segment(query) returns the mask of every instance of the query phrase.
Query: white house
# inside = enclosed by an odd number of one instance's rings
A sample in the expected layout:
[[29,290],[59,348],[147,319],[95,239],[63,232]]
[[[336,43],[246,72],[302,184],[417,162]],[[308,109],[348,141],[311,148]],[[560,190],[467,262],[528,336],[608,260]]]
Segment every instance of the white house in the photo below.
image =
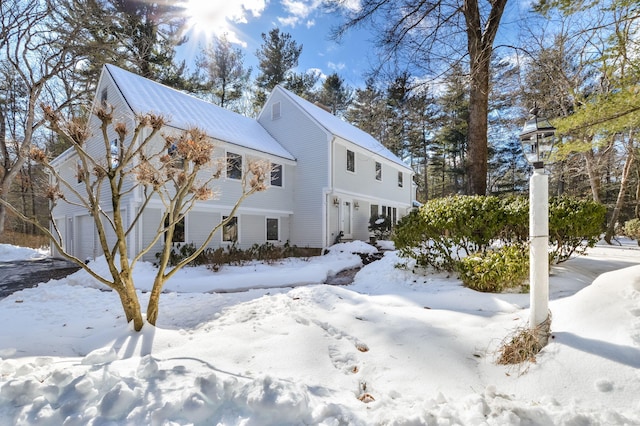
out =
[[[368,134],[281,87],[275,87],[257,120],[245,117],[111,65],[106,65],[103,69],[93,104],[105,103],[114,107],[115,117],[133,123],[136,114],[160,113],[168,120],[164,133],[176,132],[194,127],[204,130],[216,143],[215,155],[241,167],[249,159],[259,158],[270,161],[274,168],[269,189],[253,195],[243,202],[233,222],[210,243],[214,247],[235,244],[241,248],[268,242],[318,248],[331,246],[341,231],[344,239],[369,240],[368,222],[372,214],[387,214],[395,222],[410,211],[414,194],[411,168]],[[229,172],[217,183],[221,195],[215,200],[200,202],[186,217],[183,236],[185,242],[201,243],[212,226],[228,215],[241,190],[239,176]],[[70,204],[60,203],[54,210],[54,218],[64,237],[65,248],[80,258],[93,258],[101,254],[93,221],[86,211]],[[158,227],[163,207],[159,200],[146,207],[129,238],[129,247],[133,252],[150,242]],[[98,119],[92,116],[88,126],[92,135],[87,144],[87,150],[97,156],[106,156]],[[58,170],[72,180],[77,168],[77,159],[72,148],[52,161]],[[135,190],[127,195],[125,218],[131,220],[140,208],[142,196]],[[103,208],[107,212],[110,204],[105,198]],[[160,249],[149,252],[148,261]]]

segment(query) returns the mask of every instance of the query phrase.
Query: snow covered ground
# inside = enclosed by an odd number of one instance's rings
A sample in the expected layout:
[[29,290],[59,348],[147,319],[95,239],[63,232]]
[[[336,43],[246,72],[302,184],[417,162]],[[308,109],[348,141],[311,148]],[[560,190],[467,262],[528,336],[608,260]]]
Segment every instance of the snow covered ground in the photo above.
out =
[[[361,264],[359,258],[350,252],[363,250],[364,243],[341,244],[325,257],[241,267],[226,267],[216,274],[201,268],[188,268],[172,279],[162,297],[158,325],[135,334],[124,321],[116,295],[100,287],[83,272],[16,293],[0,301],[0,425],[317,425],[551,425],[640,425],[640,251],[635,241],[624,241],[622,246],[593,248],[588,257],[573,259],[552,269],[551,282],[552,338],[550,343],[528,368],[499,366],[494,363],[499,345],[513,330],[527,324],[529,296],[525,294],[487,294],[465,289],[457,279],[440,274],[419,275],[395,266],[403,261],[393,252],[360,270],[352,285],[341,287],[308,283],[322,282],[327,275]],[[136,269],[136,280],[143,291],[151,286],[152,266],[144,263]],[[37,256],[26,249],[2,246],[2,256]],[[236,288],[251,288],[242,292],[211,292]],[[146,307],[147,292],[139,295]]]

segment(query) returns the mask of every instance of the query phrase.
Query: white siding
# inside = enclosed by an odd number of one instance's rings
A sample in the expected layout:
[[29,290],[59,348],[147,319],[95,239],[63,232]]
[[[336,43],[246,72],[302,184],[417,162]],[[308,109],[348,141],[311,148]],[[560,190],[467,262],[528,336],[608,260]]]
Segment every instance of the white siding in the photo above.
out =
[[264,244],[266,241],[266,236],[265,231],[266,221],[264,215],[257,215],[243,214],[239,216],[240,224],[240,230],[241,234],[240,239],[242,249],[250,247],[254,244]]
[[[411,180],[408,171],[383,158],[378,157],[343,140],[339,140],[334,143],[334,179],[336,191],[363,197],[367,199],[380,199],[379,204],[391,204],[405,207],[409,207],[412,201],[411,190]],[[347,171],[346,164],[347,150],[355,151],[355,172]],[[376,180],[376,174],[375,165],[377,161],[382,164],[382,177],[380,181]],[[398,187],[398,172],[403,172],[403,187]]]
[[[270,112],[262,114],[259,118],[260,124],[296,158],[297,164],[292,174],[288,168],[285,177],[292,175],[295,186],[293,196],[293,215],[291,221],[291,228],[290,241],[292,245],[305,246],[318,248],[324,246],[323,235],[323,227],[325,211],[323,204],[324,197],[322,192],[329,187],[329,149],[328,145],[329,135],[288,99],[276,90],[272,95],[264,110]],[[271,105],[275,102],[281,102],[280,118],[276,120],[271,119]]]
[[96,233],[95,226],[92,216],[87,215],[76,216],[76,256],[82,260],[89,259],[93,259],[99,255],[96,249]]
[[[156,208],[147,207],[144,212],[140,222],[139,222],[142,228],[142,246],[145,247],[153,240],[157,232],[161,217],[161,210]],[[161,251],[165,239],[161,238],[147,253],[142,260],[151,261],[155,261],[155,254]]]

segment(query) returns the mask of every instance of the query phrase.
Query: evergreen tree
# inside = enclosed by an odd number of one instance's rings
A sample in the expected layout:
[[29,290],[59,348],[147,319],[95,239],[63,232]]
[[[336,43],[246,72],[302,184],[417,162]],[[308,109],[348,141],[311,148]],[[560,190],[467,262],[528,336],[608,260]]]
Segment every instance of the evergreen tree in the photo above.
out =
[[[187,76],[187,68],[184,61],[176,62],[176,48],[186,42],[187,38],[182,35],[186,19],[180,16],[178,7],[166,2],[146,2],[131,0],[58,0],[61,4],[60,9],[66,16],[66,22],[82,28],[82,32],[75,36],[75,40],[71,40],[74,51],[88,58],[77,70],[78,76],[90,93],[98,80],[103,64],[110,63],[178,89],[193,91],[195,82]],[[63,35],[65,30],[63,25],[58,31]]]
[[365,87],[356,89],[353,101],[349,106],[345,114],[345,119],[362,130],[368,133],[381,142],[385,137],[386,105],[383,92],[376,87],[373,78],[368,78],[365,82]]
[[315,101],[316,95],[314,88],[317,82],[320,78],[320,72],[308,71],[303,73],[297,73],[293,72],[288,75],[286,81],[283,83],[284,87],[296,94],[310,101]]
[[228,108],[236,101],[240,99],[247,88],[251,70],[244,67],[243,60],[244,56],[241,50],[233,47],[224,35],[215,40],[203,50],[203,54],[196,62],[198,68],[204,71],[203,82],[198,92],[208,100],[224,108]]
[[292,70],[297,66],[299,57],[302,50],[302,45],[299,45],[294,41],[289,33],[283,33],[276,27],[267,34],[262,33],[263,45],[255,52],[259,62],[259,73],[255,82],[259,90],[256,94],[255,103],[260,106],[263,105],[267,95],[275,86],[288,80],[293,87],[306,87],[304,79],[294,76]]
[[434,130],[435,122],[438,112],[438,107],[430,91],[428,86],[424,85],[415,89],[409,101],[410,106],[409,113],[408,148],[410,155],[411,165],[416,174],[414,179],[417,186],[417,201],[426,202],[430,197],[429,172],[428,174],[429,163],[433,154],[434,144]]
[[386,91],[387,105],[387,126],[386,137],[382,141],[384,145],[397,155],[402,158],[406,155],[408,146],[408,140],[407,140],[409,124],[407,120],[409,115],[411,92],[411,78],[409,74],[405,72],[395,78],[388,86]]
[[343,79],[336,73],[330,74],[332,75],[327,76],[318,95],[318,101],[329,108],[332,114],[337,115],[342,115],[348,107],[352,99],[352,90],[345,84]]
[[439,164],[441,168],[440,174],[441,179],[440,186],[442,196],[464,192],[466,186],[467,172],[465,167],[466,161],[468,138],[468,107],[469,99],[467,90],[468,82],[460,66],[455,66],[445,78],[445,92],[437,99],[441,112],[436,139],[438,141],[441,158]]

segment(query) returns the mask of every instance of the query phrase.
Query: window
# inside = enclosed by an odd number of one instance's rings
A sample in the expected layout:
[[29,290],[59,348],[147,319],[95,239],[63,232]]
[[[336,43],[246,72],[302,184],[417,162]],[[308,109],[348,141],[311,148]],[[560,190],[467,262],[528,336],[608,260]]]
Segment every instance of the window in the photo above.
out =
[[283,183],[282,169],[282,165],[278,164],[272,164],[271,167],[271,173],[270,182],[271,186],[273,186],[282,187]]
[[351,172],[355,172],[355,154],[353,151],[347,150],[347,170]]
[[[226,242],[234,242],[234,243],[238,241],[238,222],[237,217],[233,216],[223,227],[223,241]],[[223,216],[223,221],[227,220],[230,217],[226,216]]]
[[371,217],[379,215],[378,214],[378,205],[372,204],[370,207],[370,213]]
[[398,172],[398,187],[403,187],[403,174],[402,172]]
[[279,220],[276,218],[267,218],[266,221],[266,231],[267,241],[275,241],[279,240]]
[[227,178],[234,179],[241,179],[242,175],[242,156],[238,154],[227,152]]
[[[185,242],[185,219],[183,216],[175,225],[174,229],[173,236],[171,243],[180,243]],[[169,217],[167,215],[164,225],[166,229],[169,225]],[[164,238],[166,244],[167,240],[167,234],[165,231]]]
[[168,154],[171,158],[171,162],[173,167],[180,168],[184,168],[184,158],[181,157],[178,152],[177,146],[174,142],[168,147],[167,152]]
[[106,107],[107,106],[108,94],[107,88],[104,88],[101,93],[101,105],[102,107]]
[[76,167],[76,171],[77,183],[82,183],[84,180],[84,172],[82,164],[83,163],[79,160],[77,160]]
[[280,118],[281,116],[281,106],[280,102],[274,102],[276,103],[272,104],[272,120],[275,120]]
[[121,148],[120,143],[118,139],[113,139],[110,143],[110,163],[112,168],[114,168],[118,167],[120,163],[121,153]]
[[382,164],[379,162],[375,162],[375,178],[377,181],[381,181],[382,179]]

